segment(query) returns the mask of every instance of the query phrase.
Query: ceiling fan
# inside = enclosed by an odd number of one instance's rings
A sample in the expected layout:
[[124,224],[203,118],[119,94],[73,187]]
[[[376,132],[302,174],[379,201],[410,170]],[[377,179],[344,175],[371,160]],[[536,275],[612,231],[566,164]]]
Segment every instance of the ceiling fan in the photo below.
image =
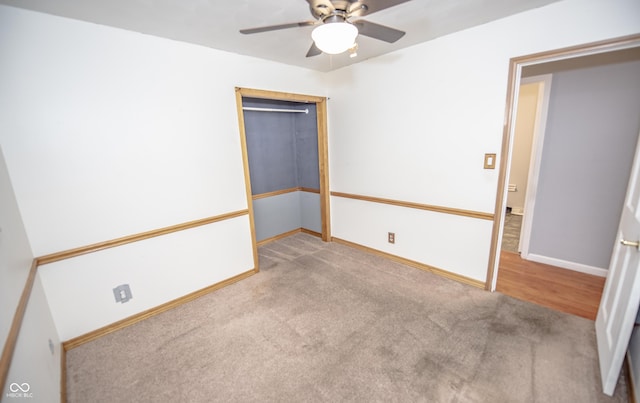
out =
[[355,41],[358,34],[391,43],[395,42],[405,35],[406,32],[357,18],[392,7],[411,0],[306,0],[309,4],[311,13],[316,20],[267,26],[239,30],[243,34],[253,34],[298,27],[316,26],[312,33],[313,43],[305,57],[315,56],[322,53],[337,54],[349,50],[353,57],[358,46]]

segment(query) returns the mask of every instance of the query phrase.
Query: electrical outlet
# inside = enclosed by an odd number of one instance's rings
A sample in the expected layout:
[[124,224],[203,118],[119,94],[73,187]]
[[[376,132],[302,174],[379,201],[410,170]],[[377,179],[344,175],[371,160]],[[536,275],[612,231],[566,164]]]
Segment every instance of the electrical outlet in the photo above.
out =
[[394,244],[395,242],[395,233],[391,232],[388,232],[388,241],[389,243]]
[[132,296],[130,288],[128,284],[123,284],[113,289],[113,291],[116,303],[124,303],[128,301],[132,298]]

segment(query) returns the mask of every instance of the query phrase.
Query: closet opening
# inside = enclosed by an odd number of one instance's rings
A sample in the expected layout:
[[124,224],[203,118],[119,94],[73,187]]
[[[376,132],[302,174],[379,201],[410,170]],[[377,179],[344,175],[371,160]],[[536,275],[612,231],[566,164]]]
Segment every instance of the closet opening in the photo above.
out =
[[236,88],[236,97],[245,175],[245,182],[254,251],[254,264],[258,270],[257,246],[300,232],[308,233],[319,237],[326,241],[330,240],[326,123],[326,98],[304,95],[240,88]]

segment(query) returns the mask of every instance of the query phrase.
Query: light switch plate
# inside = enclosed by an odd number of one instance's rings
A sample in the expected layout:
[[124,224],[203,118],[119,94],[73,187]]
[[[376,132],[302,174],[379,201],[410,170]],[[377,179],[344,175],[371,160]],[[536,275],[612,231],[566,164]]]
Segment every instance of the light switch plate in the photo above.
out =
[[485,154],[484,159],[484,169],[495,169],[496,161],[496,154],[494,153],[492,154]]

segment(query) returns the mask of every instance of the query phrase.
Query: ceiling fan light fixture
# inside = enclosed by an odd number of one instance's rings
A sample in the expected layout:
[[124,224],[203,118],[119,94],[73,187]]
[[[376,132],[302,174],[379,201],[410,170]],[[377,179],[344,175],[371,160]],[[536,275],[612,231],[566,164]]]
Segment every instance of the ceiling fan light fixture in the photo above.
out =
[[350,58],[354,58],[357,57],[358,44],[356,43],[355,43],[348,49]]
[[326,22],[323,24],[316,27],[312,32],[312,38],[314,41],[316,46],[325,53],[332,54],[337,54],[345,52],[354,45],[359,30],[352,24],[343,20],[342,22]]

